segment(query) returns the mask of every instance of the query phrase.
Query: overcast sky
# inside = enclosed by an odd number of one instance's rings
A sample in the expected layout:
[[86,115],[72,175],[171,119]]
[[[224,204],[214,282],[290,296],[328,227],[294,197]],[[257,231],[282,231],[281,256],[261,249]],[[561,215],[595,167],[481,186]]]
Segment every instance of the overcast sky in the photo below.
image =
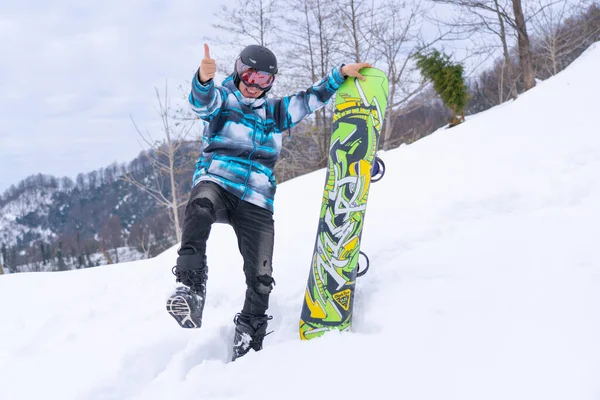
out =
[[[180,100],[184,106],[189,83],[204,54],[203,43],[207,40],[211,47],[211,56],[218,61],[233,59],[231,51],[239,51],[243,44],[228,40],[225,33],[211,29],[215,13],[224,5],[237,5],[236,0],[109,0],[96,1],[75,0],[0,0],[0,194],[11,185],[30,175],[39,173],[71,177],[107,166],[113,162],[130,162],[143,148],[131,119],[143,130],[154,132],[160,138],[160,121],[156,111],[155,87],[164,88],[167,80],[172,101]],[[206,37],[217,37],[230,44],[226,47]],[[181,85],[185,92],[176,91]]]
[[[159,121],[156,112],[155,87],[163,88],[168,80],[172,96],[176,97],[176,86],[186,85],[203,57],[204,38],[210,34],[210,19],[220,4],[233,3],[233,0],[204,1],[192,0],[113,0],[92,1],[70,0],[21,0],[0,2],[0,193],[29,175],[39,173],[73,177],[80,172],[87,172],[117,162],[130,162],[142,149],[130,115],[141,128],[155,129]],[[218,52],[218,47],[212,46],[213,52]]]
[[[190,79],[204,56],[203,43],[207,40],[211,47],[211,56],[219,62],[230,59],[243,45],[227,40],[227,33],[213,30],[214,14],[224,5],[236,5],[237,0],[32,0],[0,1],[0,193],[30,175],[39,173],[71,177],[107,166],[115,161],[120,163],[132,161],[143,149],[131,117],[141,129],[154,132],[156,138],[161,137],[155,90],[164,88],[167,80],[172,101],[179,101],[187,107],[186,97]],[[222,45],[206,38],[218,37],[229,45]]]

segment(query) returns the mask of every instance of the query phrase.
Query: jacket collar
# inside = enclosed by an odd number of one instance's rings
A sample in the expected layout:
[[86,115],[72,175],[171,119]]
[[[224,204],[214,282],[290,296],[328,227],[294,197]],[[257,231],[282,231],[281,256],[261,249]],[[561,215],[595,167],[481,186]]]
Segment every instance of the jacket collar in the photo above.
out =
[[252,108],[260,108],[265,102],[265,97],[257,98],[248,98],[244,97],[236,86],[233,77],[233,73],[223,81],[222,85],[231,91],[236,97],[239,102],[244,104]]

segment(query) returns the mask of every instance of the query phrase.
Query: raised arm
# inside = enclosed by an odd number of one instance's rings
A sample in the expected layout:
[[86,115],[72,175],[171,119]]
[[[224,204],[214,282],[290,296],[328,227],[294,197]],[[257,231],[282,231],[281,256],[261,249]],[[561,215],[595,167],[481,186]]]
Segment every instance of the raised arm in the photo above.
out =
[[191,109],[202,119],[209,121],[217,115],[221,108],[223,97],[220,89],[215,87],[214,82],[214,78],[216,71],[216,63],[214,59],[210,58],[210,51],[208,45],[204,44],[205,53],[199,69],[192,80],[192,86],[189,98]]
[[305,91],[279,99],[275,105],[277,127],[280,131],[284,131],[298,124],[302,119],[326,105],[329,100],[342,84],[347,76],[352,76],[361,79],[365,79],[359,72],[360,68],[371,67],[369,63],[358,63],[345,65],[333,68],[329,74],[320,81]]

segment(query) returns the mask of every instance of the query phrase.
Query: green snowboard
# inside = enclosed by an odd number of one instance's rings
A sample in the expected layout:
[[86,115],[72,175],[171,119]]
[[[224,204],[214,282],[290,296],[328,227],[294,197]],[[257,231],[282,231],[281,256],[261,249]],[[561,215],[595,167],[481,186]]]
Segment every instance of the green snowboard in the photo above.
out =
[[337,91],[333,119],[333,129],[330,146],[328,166],[316,241],[300,321],[300,338],[307,340],[334,329],[343,331],[350,330],[360,248],[360,243],[371,179],[371,170],[375,160],[388,97],[388,79],[382,71],[374,68],[366,68],[359,71],[367,80],[348,78]]

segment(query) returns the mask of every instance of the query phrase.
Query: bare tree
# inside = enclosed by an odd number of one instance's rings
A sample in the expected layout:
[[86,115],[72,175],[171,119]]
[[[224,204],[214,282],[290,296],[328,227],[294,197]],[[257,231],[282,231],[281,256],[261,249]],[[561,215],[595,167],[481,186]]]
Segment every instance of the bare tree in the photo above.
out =
[[[283,31],[291,45],[283,54],[286,66],[294,71],[287,80],[283,77],[287,85],[286,92],[304,89],[328,74],[335,62],[334,58],[338,52],[338,48],[335,42],[336,37],[341,33],[341,27],[336,22],[339,18],[339,12],[334,3],[321,0],[289,0],[286,4],[286,17],[284,18]],[[326,165],[331,133],[331,107],[324,107],[315,113],[314,119],[310,118],[303,124],[301,129],[294,129],[296,139],[301,134],[309,140],[298,139],[291,142],[294,153],[302,153],[302,157],[296,157],[284,151],[284,156],[286,160],[287,168],[305,168],[306,164],[303,160],[312,160],[320,167]]]
[[396,111],[405,106],[411,98],[422,90],[425,84],[414,73],[414,63],[412,59],[413,55],[428,45],[423,43],[420,33],[423,24],[426,11],[421,2],[402,2],[395,0],[387,0],[375,16],[375,23],[371,25],[371,31],[368,37],[368,44],[376,59],[380,59],[386,67],[386,72],[389,82],[389,90],[388,103],[380,148],[386,146],[390,141],[396,119],[391,116],[392,111]]
[[593,29],[581,29],[581,25],[574,22],[572,17],[581,11],[594,5],[586,0],[581,0],[575,3],[566,1],[548,4],[545,0],[537,0],[539,12],[535,14],[532,20],[532,24],[535,35],[534,45],[536,58],[542,59],[537,64],[542,76],[547,77],[555,75],[563,69],[572,61],[571,54],[579,48],[592,41],[600,34],[600,24]]
[[165,87],[165,95],[163,100],[157,88],[156,93],[164,139],[155,141],[148,132],[142,132],[134,122],[135,127],[138,133],[150,150],[145,153],[152,166],[154,173],[152,179],[143,181],[139,180],[131,173],[124,171],[121,179],[134,185],[151,196],[159,206],[166,208],[171,219],[177,242],[181,241],[181,227],[179,219],[179,210],[186,203],[185,192],[179,186],[176,176],[182,168],[187,167],[178,164],[176,159],[181,146],[185,144],[186,139],[191,135],[196,119],[183,116],[173,115],[184,112],[181,110],[173,112],[168,95],[167,85]]
[[222,43],[229,43],[233,41],[235,43],[241,43],[245,42],[249,39],[258,44],[268,47],[275,41],[275,25],[279,15],[279,7],[278,0],[237,0],[236,5],[231,8],[225,5],[221,6],[220,12],[214,15],[222,22],[214,24],[212,26],[226,33],[235,35],[232,37],[228,36],[218,41]]
[[529,36],[528,36],[526,20],[523,12],[521,0],[512,0],[514,17],[514,24],[513,26],[517,32],[519,56],[519,61],[523,75],[524,84],[526,89],[528,90],[535,87],[535,73],[533,66]]
[[[510,86],[509,96],[514,99],[518,98],[517,79],[513,70],[507,39],[506,28],[500,5],[498,0],[494,0],[494,8],[498,21],[499,31],[498,35],[501,39],[503,54],[503,72],[506,71]],[[499,87],[499,97],[500,95],[499,103],[504,102],[503,90],[504,86],[504,72],[501,76]]]
[[[507,11],[508,5],[507,0],[432,0],[436,3],[449,4],[458,7],[461,11],[460,15],[455,18],[451,21],[444,22],[457,30],[459,37],[465,38],[480,34],[485,36],[490,35],[499,39],[502,50],[503,60],[501,78],[498,86],[499,104],[507,100],[504,94],[504,76],[506,75],[509,88],[508,97],[515,98],[518,96],[517,84],[517,75],[513,69],[513,65],[510,54],[509,33],[506,26],[508,23],[510,27],[515,26],[511,13]],[[489,43],[484,40],[475,40],[485,49],[491,50]]]
[[86,190],[87,186],[87,182],[86,181],[85,176],[83,173],[79,173],[76,178],[76,187],[81,191],[82,191]]
[[[56,256],[57,262],[55,267],[56,271],[64,271],[68,270],[68,268],[66,264],[64,255],[63,250],[63,245],[61,240],[59,240],[58,245],[58,247],[56,251]],[[38,271],[34,271],[30,266],[30,270],[33,272],[40,272]]]
[[[433,0],[434,2],[452,4],[460,6],[463,10],[475,14],[480,21],[479,24],[473,22],[472,27],[483,26],[487,30],[497,35],[501,38],[503,46],[503,52],[505,59],[505,66],[510,67],[508,48],[506,41],[506,31],[504,22],[511,26],[517,34],[517,40],[519,56],[519,62],[523,76],[524,85],[527,90],[535,86],[535,73],[533,66],[530,42],[527,29],[527,21],[524,14],[522,4],[522,0],[511,0],[512,6],[512,13],[508,10],[508,6],[503,4],[498,0]],[[515,85],[511,81],[511,95],[515,95]],[[493,18],[484,15],[481,12],[492,14]],[[496,20],[498,23],[497,27],[494,27]]]
[[369,45],[372,41],[371,37],[373,32],[373,27],[376,22],[377,9],[373,3],[367,3],[366,0],[345,0],[336,2],[341,25],[343,28],[344,35],[339,35],[340,41],[340,48],[345,58],[357,63],[365,61],[374,62],[372,58],[371,49]]
[[71,179],[67,177],[64,177],[60,179],[60,189],[63,191],[69,192],[73,189],[74,185],[74,183]]
[[132,226],[130,231],[129,240],[130,245],[136,245],[144,254],[144,258],[149,258],[152,245],[155,239],[153,234],[150,228],[147,224],[142,221],[136,221]]
[[[108,264],[112,264],[113,260],[117,263],[119,262],[118,249],[123,243],[121,220],[118,216],[114,215],[100,228],[99,235],[100,241],[99,241],[101,250],[105,257]],[[110,255],[110,250],[114,250],[115,258],[113,259]]]
[[89,188],[92,189],[96,188],[98,184],[99,179],[98,178],[98,171],[92,171],[87,174],[87,179],[89,183]]
[[8,250],[5,244],[3,242],[1,247],[0,245],[0,258],[1,260],[0,265],[2,268],[2,270],[5,265],[8,271],[10,269],[8,265]]

